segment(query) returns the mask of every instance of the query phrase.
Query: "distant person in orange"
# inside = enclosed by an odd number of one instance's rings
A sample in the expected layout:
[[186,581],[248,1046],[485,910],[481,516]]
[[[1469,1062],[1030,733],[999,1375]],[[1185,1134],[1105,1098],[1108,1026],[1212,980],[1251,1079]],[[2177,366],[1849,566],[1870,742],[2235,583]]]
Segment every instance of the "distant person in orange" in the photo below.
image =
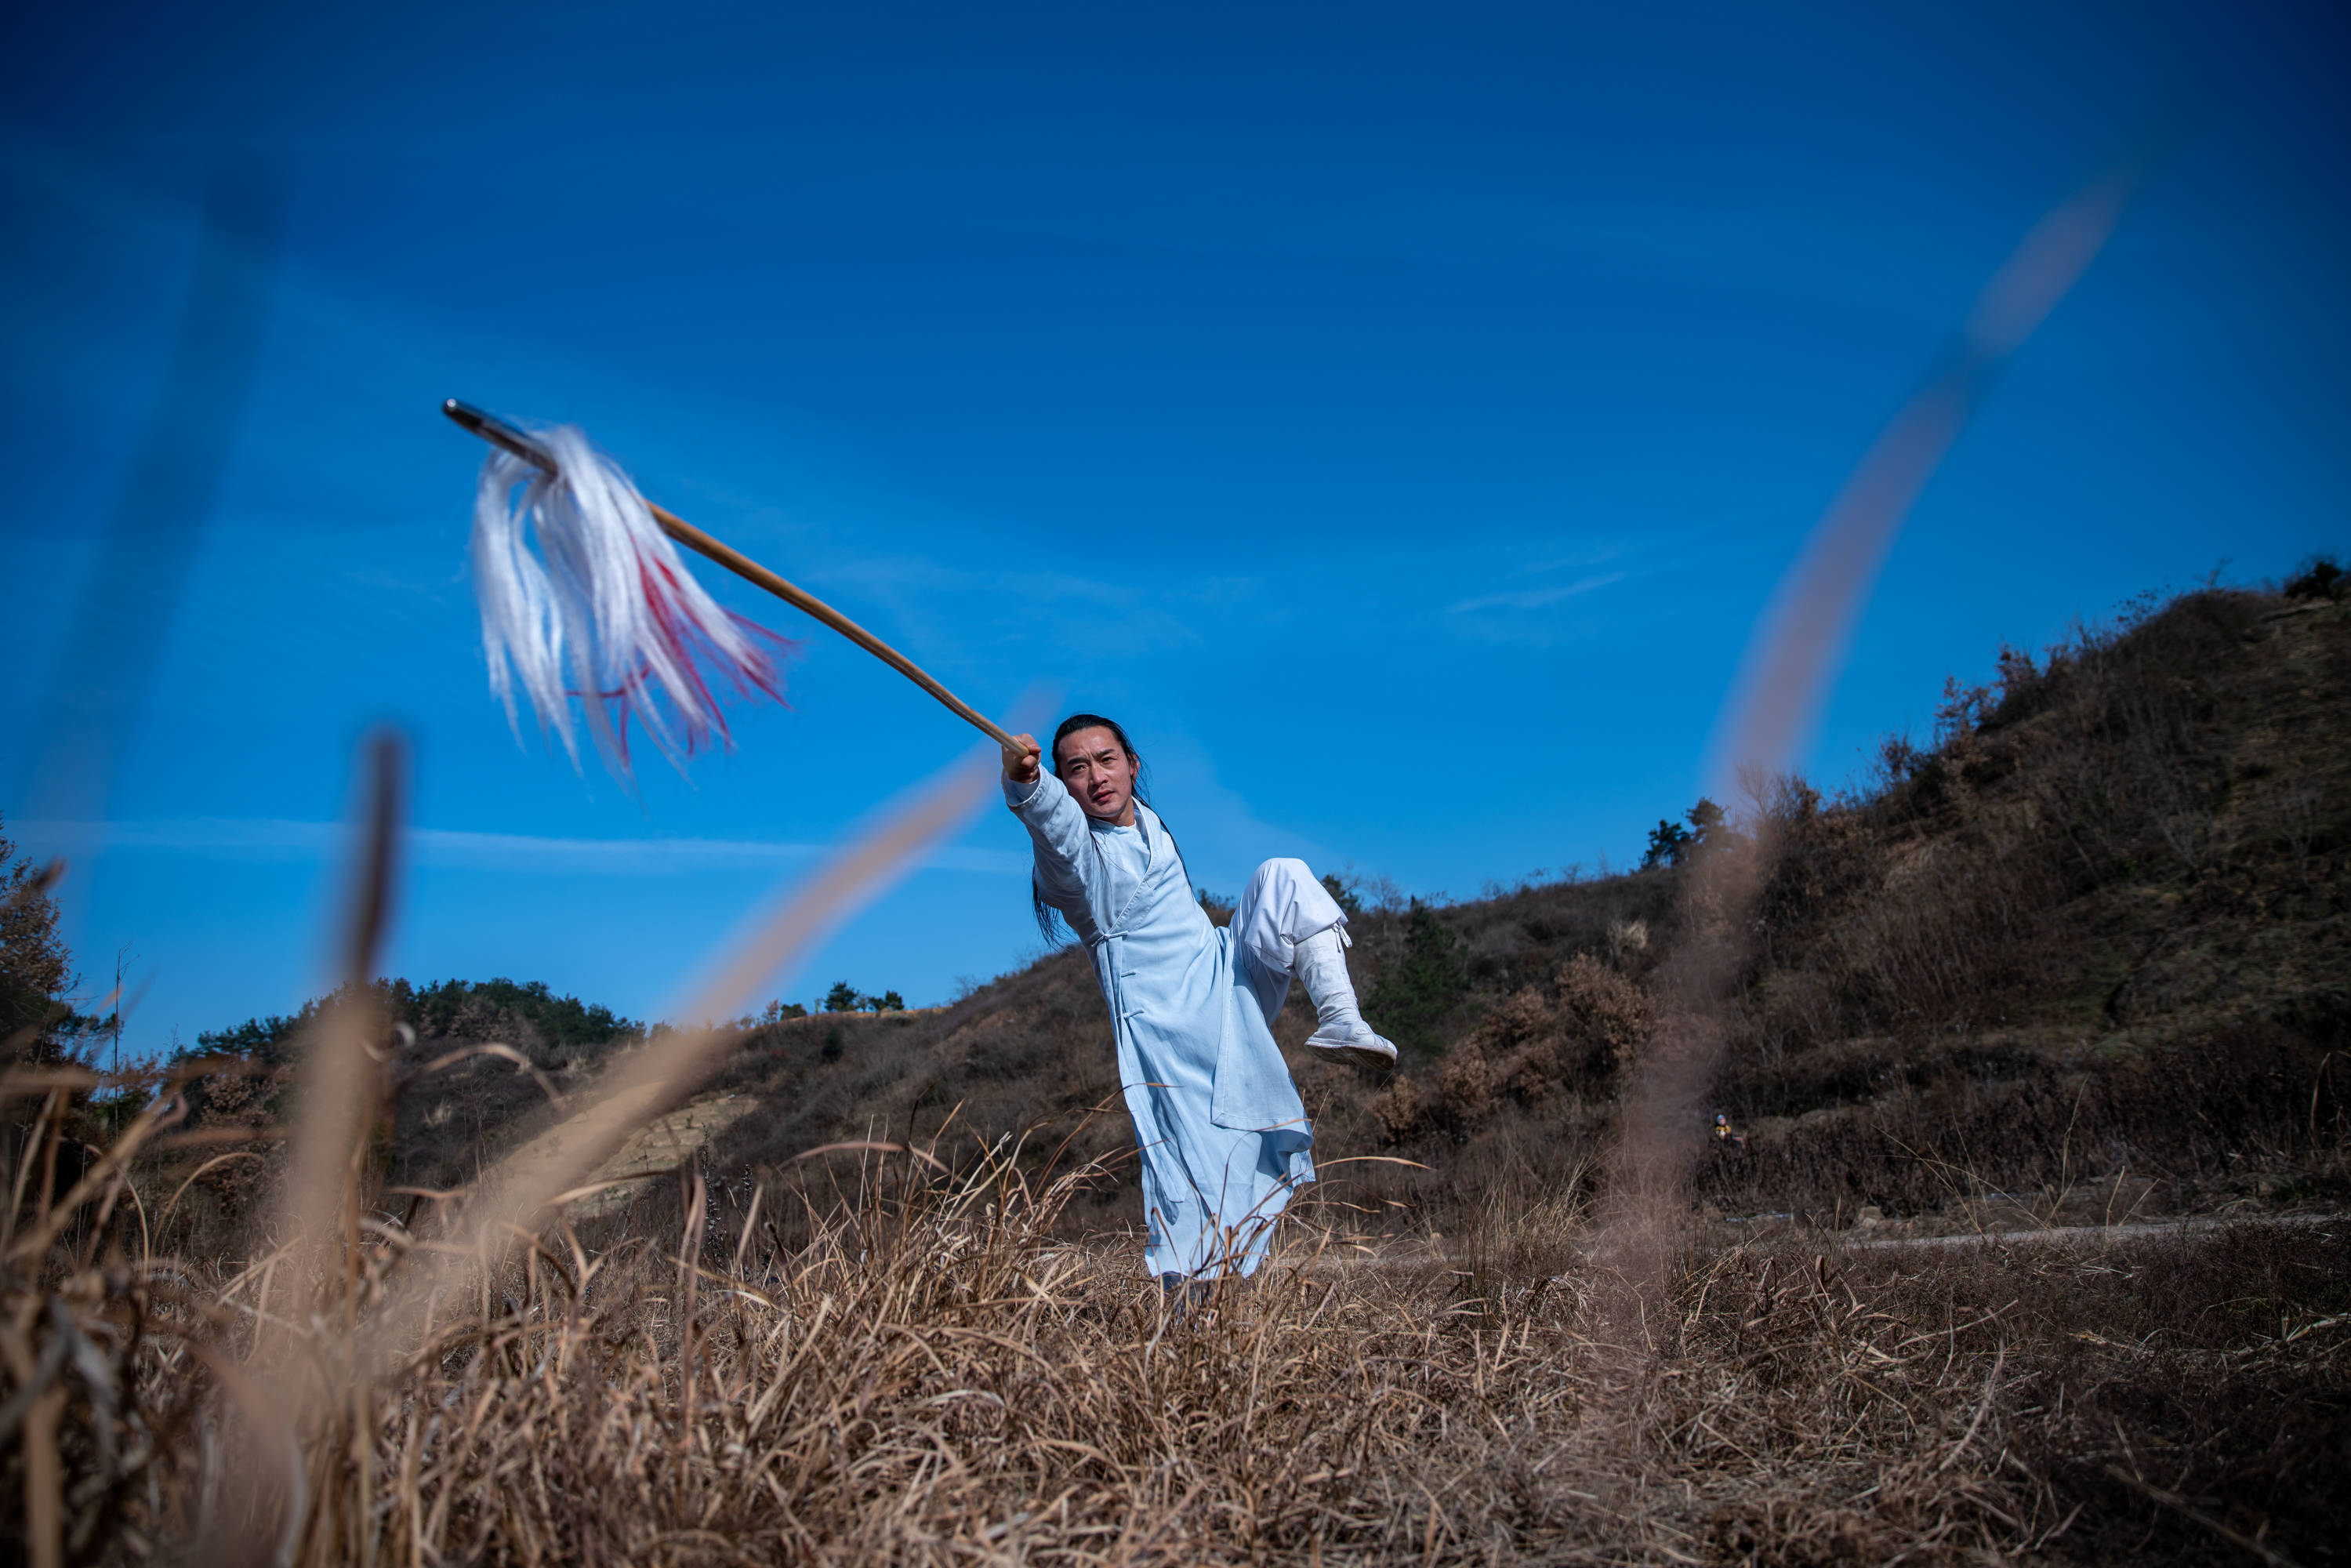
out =
[[1256,869],[1225,929],[1207,919],[1172,834],[1137,790],[1141,760],[1120,725],[1098,715],[1077,714],[1055,730],[1050,770],[1033,736],[1003,749],[1005,799],[1034,841],[1033,902],[1040,927],[1053,940],[1064,922],[1087,946],[1113,1019],[1123,1092],[1137,1132],[1148,1233],[1145,1265],[1164,1286],[1255,1270],[1293,1189],[1314,1179],[1306,1112],[1270,1029],[1295,977],[1317,1006],[1318,1027],[1307,1045],[1366,1065],[1393,1065],[1396,1050],[1363,1019],[1344,959],[1346,915],[1301,860],[1271,859]]

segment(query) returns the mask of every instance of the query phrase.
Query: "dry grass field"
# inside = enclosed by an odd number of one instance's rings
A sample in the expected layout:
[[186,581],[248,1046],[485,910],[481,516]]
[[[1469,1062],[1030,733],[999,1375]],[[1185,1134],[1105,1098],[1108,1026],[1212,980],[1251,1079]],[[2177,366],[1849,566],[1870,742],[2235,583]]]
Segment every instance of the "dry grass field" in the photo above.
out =
[[1123,1246],[1063,1242],[1052,1222],[1089,1172],[1035,1187],[1009,1158],[948,1174],[903,1152],[826,1155],[852,1204],[788,1249],[762,1224],[712,1234],[706,1191],[688,1190],[684,1231],[586,1240],[565,1224],[434,1312],[392,1365],[359,1375],[350,1325],[411,1259],[404,1232],[384,1224],[321,1280],[287,1254],[199,1266],[141,1253],[125,1211],[161,1207],[100,1177],[119,1201],[49,1209],[65,1269],[28,1270],[18,1236],[5,1301],[12,1500],[74,1561],[472,1563],[1944,1562],[2329,1561],[2337,1554],[2351,1234],[2253,1221],[2193,1235],[1862,1249],[1827,1235],[1688,1248],[1656,1291],[1612,1269],[1608,1236],[1574,1213],[1492,1214],[1453,1251],[1384,1258],[1321,1247],[1308,1227],[1260,1277],[1173,1318]]
[[[1708,929],[1706,857],[1759,853],[1731,831],[1630,874],[1557,876],[1436,906],[1360,894],[1359,983],[1412,1051],[1385,1080],[1300,1061],[1322,1167],[1267,1270],[1179,1312],[1137,1273],[1130,1150],[1090,975],[1063,952],[925,1015],[829,1016],[688,1035],[643,1030],[527,986],[354,986],[334,1006],[217,1036],[214,1054],[107,1081],[37,1024],[16,1029],[0,1094],[7,1134],[0,1270],[0,1553],[35,1563],[2326,1563],[2346,1558],[2341,1477],[2351,1472],[2351,1145],[2344,1095],[2351,919],[2351,610],[2323,582],[2312,592],[2190,594],[1953,695],[1932,747],[1893,747],[1875,789],[1838,801],[1774,780],[1739,819],[1773,844],[1732,964],[1698,1009],[1671,967]],[[1743,1143],[1679,1130],[1672,1207],[1624,1202],[1635,1099],[1695,1018],[1719,1054],[1698,1104],[1729,1113]],[[381,902],[359,898],[350,950],[363,977]],[[1,894],[14,921],[45,894],[23,868]],[[575,1130],[618,1104],[601,1144]]]

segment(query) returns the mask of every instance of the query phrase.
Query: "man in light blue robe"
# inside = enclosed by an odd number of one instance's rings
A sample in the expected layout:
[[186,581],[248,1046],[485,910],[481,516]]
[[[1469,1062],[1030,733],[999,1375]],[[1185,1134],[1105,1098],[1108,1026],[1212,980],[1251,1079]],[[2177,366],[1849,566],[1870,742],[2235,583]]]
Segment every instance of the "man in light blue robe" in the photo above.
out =
[[1270,860],[1256,870],[1226,929],[1208,921],[1175,841],[1158,815],[1134,793],[1139,761],[1119,726],[1096,715],[1076,715],[1058,728],[1050,771],[1032,737],[1005,752],[1005,798],[1033,839],[1037,905],[1061,916],[1087,946],[1112,1016],[1123,1093],[1136,1127],[1147,1229],[1146,1269],[1165,1284],[1252,1272],[1266,1255],[1278,1218],[1296,1188],[1313,1179],[1311,1127],[1270,1026],[1296,975],[1318,1006],[1318,1029],[1307,1044],[1365,1063],[1394,1064],[1395,1050],[1364,1022],[1345,968],[1345,915],[1301,860]]

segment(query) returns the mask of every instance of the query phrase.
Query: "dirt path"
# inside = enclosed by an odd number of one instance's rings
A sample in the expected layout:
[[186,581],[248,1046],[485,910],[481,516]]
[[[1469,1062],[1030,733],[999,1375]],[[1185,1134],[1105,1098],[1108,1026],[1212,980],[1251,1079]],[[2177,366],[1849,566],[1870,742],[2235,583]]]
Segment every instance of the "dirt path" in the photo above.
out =
[[1849,1249],[1953,1247],[1974,1245],[2038,1245],[2069,1241],[2110,1242],[2153,1237],[2202,1234],[2239,1225],[2261,1223],[2310,1228],[2351,1220],[2351,1215],[2337,1213],[2243,1213],[2194,1216],[2110,1225],[2010,1228],[1938,1236],[1855,1238],[1852,1230],[1837,1233]]
[[[2351,1223],[2351,1214],[2237,1212],[2189,1216],[2105,1225],[2047,1226],[2022,1225],[1931,1236],[1873,1235],[1859,1227],[1833,1231],[1802,1230],[1788,1225],[1741,1225],[1725,1242],[1768,1237],[1784,1239],[1803,1238],[1821,1246],[1853,1250],[1956,1249],[1971,1246],[2029,1247],[2066,1243],[2106,1245],[2157,1238],[2203,1235],[2241,1225],[2265,1224],[2306,1228]],[[1297,1266],[1313,1273],[1415,1267],[1463,1272],[1467,1260],[1420,1240],[1382,1250],[1335,1249]]]
[[577,1211],[589,1215],[615,1211],[633,1201],[655,1177],[672,1170],[737,1121],[759,1109],[756,1096],[716,1094],[698,1099],[646,1124],[632,1135],[622,1148],[594,1174],[593,1183],[612,1183],[580,1203]]

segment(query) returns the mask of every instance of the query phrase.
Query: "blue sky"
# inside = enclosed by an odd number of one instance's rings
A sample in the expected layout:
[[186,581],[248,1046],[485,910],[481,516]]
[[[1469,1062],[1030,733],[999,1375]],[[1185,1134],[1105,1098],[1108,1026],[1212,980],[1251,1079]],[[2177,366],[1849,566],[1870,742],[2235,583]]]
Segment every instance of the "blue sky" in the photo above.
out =
[[[0,807],[25,849],[73,852],[72,939],[91,978],[127,944],[148,987],[130,1034],[148,1047],[296,1003],[319,987],[352,746],[372,723],[399,725],[416,746],[415,856],[390,966],[413,977],[515,976],[652,1015],[754,903],[967,743],[956,722],[872,660],[714,573],[723,601],[807,642],[786,710],[739,712],[737,751],[678,778],[648,765],[641,800],[510,733],[486,690],[463,556],[476,447],[434,412],[444,396],[590,430],[654,498],[841,605],[991,712],[1040,687],[1129,723],[1199,879],[1229,889],[1272,852],[1462,897],[1538,869],[1634,860],[1649,823],[1688,804],[1750,628],[1829,497],[2029,225],[2160,120],[2191,128],[2080,285],[2018,357],[1915,511],[1861,623],[1808,766],[1834,782],[1886,730],[1926,731],[1945,674],[1981,675],[2001,639],[2038,646],[2146,588],[2273,575],[2346,539],[2350,169],[2343,21],[2313,5],[1734,7],[1625,8],[400,7],[19,7],[0,27],[0,448],[12,478]],[[50,715],[87,674],[58,649],[141,645],[78,596],[182,329],[210,170],[259,170],[281,207],[250,393],[169,614],[147,614],[157,667],[102,798],[34,801]],[[929,1003],[1033,953],[1018,829],[993,810],[778,987],[804,998],[837,977]]]

